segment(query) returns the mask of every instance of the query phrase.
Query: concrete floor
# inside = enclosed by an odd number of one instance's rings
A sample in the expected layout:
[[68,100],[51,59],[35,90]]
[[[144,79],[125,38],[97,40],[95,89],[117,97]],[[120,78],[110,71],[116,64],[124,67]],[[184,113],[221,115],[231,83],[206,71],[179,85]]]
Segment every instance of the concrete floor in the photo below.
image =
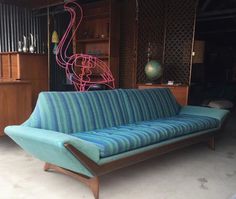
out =
[[[222,137],[219,138],[216,143],[216,151],[209,150],[206,145],[200,144],[176,151],[118,171],[105,175],[101,179],[100,199],[236,199],[236,116],[233,116],[228,123]],[[63,175],[50,172],[44,172],[42,168],[44,163],[34,158],[27,154],[17,146],[8,138],[5,137],[0,139],[0,199],[93,199],[92,194],[86,186],[71,178]]]

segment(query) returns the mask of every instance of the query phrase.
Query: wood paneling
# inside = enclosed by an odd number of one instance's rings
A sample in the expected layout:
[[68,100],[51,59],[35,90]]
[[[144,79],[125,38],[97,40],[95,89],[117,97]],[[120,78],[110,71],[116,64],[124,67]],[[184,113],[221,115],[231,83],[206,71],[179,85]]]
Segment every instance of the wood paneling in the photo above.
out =
[[30,115],[32,110],[31,91],[31,86],[30,82],[22,81],[16,81],[0,80],[0,136],[3,135],[4,128],[9,125],[15,125],[20,124],[26,120]]
[[137,60],[137,40],[138,36],[137,25],[137,19],[136,12],[137,10],[136,5],[136,1],[134,0],[121,0],[121,6],[120,27],[120,58],[119,79],[119,84],[121,88],[135,88],[136,86],[136,82],[137,76],[136,78]]
[[138,87],[139,89],[143,89],[158,88],[169,88],[179,104],[184,106],[188,104],[188,99],[189,87],[187,86],[181,86],[171,85],[157,84],[149,85],[143,84],[139,84]]
[[47,91],[49,89],[48,82],[48,65],[47,56],[43,55],[31,54],[18,54],[19,58],[19,64],[18,62],[19,72],[19,79],[24,80],[30,81],[32,85],[32,100],[33,106],[35,105],[38,97],[39,92],[43,91]]

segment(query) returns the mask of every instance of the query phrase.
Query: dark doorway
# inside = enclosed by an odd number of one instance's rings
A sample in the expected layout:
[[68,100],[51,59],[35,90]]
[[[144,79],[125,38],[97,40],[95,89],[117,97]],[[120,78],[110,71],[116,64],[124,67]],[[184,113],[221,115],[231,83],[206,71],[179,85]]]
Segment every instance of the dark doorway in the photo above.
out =
[[201,49],[197,49],[196,51],[200,50],[203,55],[202,60],[195,63],[193,63],[191,88],[190,95],[190,104],[201,105],[208,105],[209,101],[214,100],[228,100],[235,104],[236,98],[236,0],[230,0],[223,1],[219,0],[200,0],[199,2],[197,14],[196,28],[195,41],[200,41],[204,43],[203,47]]

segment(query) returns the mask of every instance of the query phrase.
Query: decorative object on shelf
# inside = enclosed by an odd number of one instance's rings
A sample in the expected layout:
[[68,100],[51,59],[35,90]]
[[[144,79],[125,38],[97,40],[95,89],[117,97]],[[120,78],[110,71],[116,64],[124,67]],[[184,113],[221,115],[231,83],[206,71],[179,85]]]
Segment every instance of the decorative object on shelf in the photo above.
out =
[[[59,44],[57,48],[56,55],[56,60],[59,65],[60,66],[65,69],[67,78],[72,82],[74,86],[77,91],[84,91],[88,90],[95,85],[104,85],[111,89],[115,88],[114,78],[109,68],[106,63],[94,56],[85,54],[74,54],[70,56],[67,55],[67,51],[73,38],[75,35],[82,21],[83,15],[83,11],[80,5],[74,1],[69,1],[71,2],[66,2],[64,6],[65,10],[69,12],[71,19],[70,23]],[[71,37],[69,37],[71,30],[75,25],[77,19],[79,24],[77,24]],[[68,43],[65,41],[69,41]]]
[[148,79],[152,81],[155,80],[159,79],[162,75],[163,73],[163,69],[161,65],[158,61],[154,60],[152,60],[148,62],[145,67],[145,73]]
[[174,85],[174,81],[169,80],[167,83],[167,85]]
[[51,41],[54,45],[53,50],[53,54],[56,55],[57,45],[59,42],[59,38],[58,34],[56,30],[56,25],[57,27],[56,22],[56,20],[54,14],[53,17],[53,23],[54,29],[52,34]]
[[31,33],[30,35],[30,39],[31,43],[29,49],[30,52],[33,53],[35,52],[34,39],[33,35]]
[[22,52],[23,48],[22,50],[22,42],[20,41],[18,41],[18,52]]
[[23,52],[27,52],[28,51],[27,44],[27,40],[26,36],[23,36],[23,49],[22,47]]
[[57,45],[59,42],[59,40],[58,33],[54,30],[52,34],[52,43],[54,43],[53,52],[54,55],[55,53],[56,55]]

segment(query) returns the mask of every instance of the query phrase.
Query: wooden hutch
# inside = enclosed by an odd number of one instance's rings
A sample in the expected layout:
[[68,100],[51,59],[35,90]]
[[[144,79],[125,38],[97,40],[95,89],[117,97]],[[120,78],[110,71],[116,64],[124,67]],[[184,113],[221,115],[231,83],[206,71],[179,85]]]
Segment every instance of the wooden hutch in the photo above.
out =
[[40,54],[20,53],[14,52],[9,53],[0,53],[0,135],[4,135],[4,128],[8,125],[19,124],[23,122],[29,117],[36,102],[39,92],[48,90],[48,67],[47,56]]

